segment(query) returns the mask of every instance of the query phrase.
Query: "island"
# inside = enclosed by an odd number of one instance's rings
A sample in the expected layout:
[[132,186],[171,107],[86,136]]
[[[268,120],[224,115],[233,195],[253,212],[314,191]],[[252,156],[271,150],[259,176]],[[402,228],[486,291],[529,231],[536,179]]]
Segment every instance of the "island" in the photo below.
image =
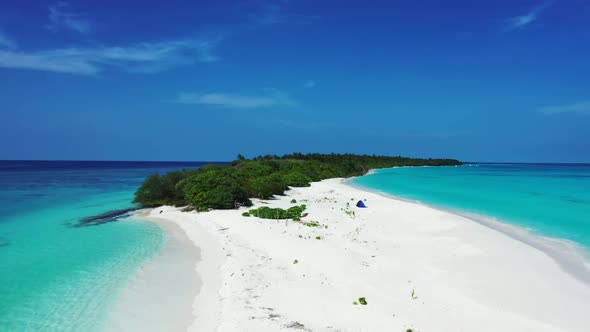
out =
[[351,154],[307,154],[296,153],[282,156],[272,155],[259,156],[249,160],[240,154],[230,165],[211,164],[195,169],[170,172],[164,175],[155,174],[147,177],[135,194],[134,202],[143,207],[153,207],[162,205],[185,206],[185,210],[207,211],[211,209],[231,209],[252,205],[251,198],[267,199],[275,195],[282,195],[291,187],[309,187],[310,183],[331,178],[345,178],[364,175],[372,169],[411,166],[452,166],[463,165],[460,161],[453,159],[425,159],[396,156],[357,155]]
[[235,161],[224,165],[211,165],[147,177],[135,195],[135,202],[142,208],[136,212],[136,219],[156,223],[167,232],[166,250],[141,270],[140,284],[131,283],[113,310],[114,316],[106,330],[263,331],[555,331],[585,331],[587,327],[587,306],[590,295],[589,279],[572,269],[582,258],[559,251],[557,257],[538,243],[545,241],[521,229],[492,220],[484,222],[469,216],[435,208],[354,185],[350,180],[379,168],[426,166],[461,166],[462,162],[451,159],[430,159],[342,154],[296,154],[281,156],[268,155],[249,159],[239,155]]

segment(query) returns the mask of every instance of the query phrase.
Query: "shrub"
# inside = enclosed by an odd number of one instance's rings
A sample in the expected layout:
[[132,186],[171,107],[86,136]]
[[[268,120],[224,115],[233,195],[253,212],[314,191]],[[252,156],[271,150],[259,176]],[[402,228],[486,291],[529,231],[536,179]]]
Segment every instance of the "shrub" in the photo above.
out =
[[302,222],[302,224],[308,227],[321,227],[321,224],[319,222],[315,221],[311,221],[307,222]]
[[158,174],[154,174],[149,176],[143,181],[142,185],[135,193],[134,202],[139,203],[145,207],[149,207],[161,205],[165,204],[164,200],[166,199],[169,194],[165,190],[163,183],[162,177]]
[[275,169],[267,163],[251,161],[242,161],[236,165],[236,169],[237,175],[246,179],[247,180],[251,178],[269,175],[276,171]]
[[367,305],[367,301],[366,301],[365,297],[360,297],[358,301],[361,305]]
[[246,217],[250,217],[250,213],[248,212],[244,212],[243,211],[242,216]]
[[183,181],[177,185],[183,190],[185,199],[189,204],[194,206],[197,211],[206,211],[210,209],[232,209],[241,206],[251,206],[251,202],[244,181],[239,177],[235,173],[231,168],[223,168],[209,171],[195,175]]
[[274,172],[274,174],[257,177],[250,180],[249,185],[250,192],[251,196],[262,199],[266,199],[270,198],[275,194],[284,195],[284,191],[288,189],[286,182],[280,174]]
[[295,199],[293,199],[289,202],[292,204],[296,204],[297,202],[297,200]]
[[152,207],[162,205],[190,205],[200,212],[212,209],[231,209],[242,205],[251,206],[250,197],[270,198],[274,195],[283,195],[288,186],[299,187],[309,186],[310,182],[335,177],[346,177],[364,175],[369,169],[402,166],[424,166],[461,165],[460,161],[449,159],[419,159],[413,158],[343,154],[306,154],[296,153],[280,157],[276,155],[259,156],[250,160],[241,155],[230,165],[209,164],[194,170],[173,171],[165,175],[154,174],[147,177],[135,194],[134,202],[144,207]]
[[293,206],[286,210],[279,208],[272,208],[265,206],[260,207],[256,209],[249,210],[249,214],[263,219],[300,219],[302,213],[306,208],[305,204],[300,206]]
[[187,171],[174,171],[164,175],[154,174],[147,177],[140,188],[135,193],[134,202],[146,207],[151,207],[163,205],[171,205],[180,206],[185,204],[184,195],[175,189],[177,183],[186,177]]
[[300,172],[296,171],[292,171],[284,174],[284,178],[288,186],[297,187],[309,187],[312,180],[310,177]]
[[347,215],[353,219],[355,219],[356,215],[355,211],[347,210],[344,211],[346,215]]

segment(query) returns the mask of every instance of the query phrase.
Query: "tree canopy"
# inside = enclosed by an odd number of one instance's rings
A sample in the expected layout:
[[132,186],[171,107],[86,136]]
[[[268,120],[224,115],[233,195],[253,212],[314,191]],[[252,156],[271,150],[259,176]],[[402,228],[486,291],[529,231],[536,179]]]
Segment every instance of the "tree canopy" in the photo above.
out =
[[344,154],[307,154],[296,153],[282,156],[268,155],[247,159],[241,154],[231,164],[223,165],[213,164],[190,170],[175,171],[162,175],[155,174],[147,177],[135,194],[134,202],[143,207],[153,207],[163,205],[188,206],[199,211],[206,211],[212,209],[232,209],[241,206],[251,206],[250,198],[268,199],[275,195],[282,195],[290,187],[308,187],[311,182],[336,177],[348,177],[364,175],[371,169],[405,166],[444,166],[461,165],[461,162],[453,159],[426,159],[384,156]]

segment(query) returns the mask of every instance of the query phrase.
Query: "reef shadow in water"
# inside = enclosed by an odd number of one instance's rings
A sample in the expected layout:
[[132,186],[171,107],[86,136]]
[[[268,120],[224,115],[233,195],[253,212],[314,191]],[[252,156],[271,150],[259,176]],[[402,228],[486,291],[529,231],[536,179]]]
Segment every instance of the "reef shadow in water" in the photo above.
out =
[[78,223],[70,226],[75,227],[79,227],[96,226],[107,223],[117,221],[118,219],[131,215],[129,214],[139,208],[128,208],[126,209],[122,209],[109,211],[104,213],[92,216],[79,219]]
[[6,247],[10,245],[10,242],[4,238],[2,237],[0,237],[0,247]]

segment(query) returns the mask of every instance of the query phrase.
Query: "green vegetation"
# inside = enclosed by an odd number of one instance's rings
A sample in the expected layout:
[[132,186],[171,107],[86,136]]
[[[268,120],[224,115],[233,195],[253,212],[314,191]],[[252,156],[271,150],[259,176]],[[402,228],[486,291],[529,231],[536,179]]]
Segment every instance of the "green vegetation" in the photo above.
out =
[[295,199],[293,199],[289,202],[292,204],[296,204],[297,202],[297,200]]
[[367,301],[366,301],[365,297],[360,297],[358,301],[361,305],[367,305]]
[[301,205],[299,206],[293,206],[286,210],[281,208],[270,208],[266,206],[261,207],[256,209],[252,209],[248,211],[249,215],[250,215],[264,219],[292,219],[296,221],[300,220],[302,213],[305,209],[307,205]]
[[212,209],[232,209],[242,206],[252,206],[251,198],[269,199],[276,195],[282,195],[290,187],[307,187],[312,182],[329,178],[359,176],[371,169],[401,166],[432,166],[461,165],[460,161],[449,159],[425,159],[345,154],[304,154],[297,153],[283,156],[269,155],[248,159],[241,155],[229,165],[210,164],[194,170],[173,171],[163,175],[156,174],[148,176],[135,194],[134,202],[143,207],[152,207],[164,205],[187,206],[198,211],[206,211]]
[[346,215],[347,215],[353,219],[357,218],[356,217],[356,215],[355,211],[349,210],[340,209],[344,211]]
[[178,182],[176,186],[176,191],[183,194],[184,200],[194,206],[197,211],[206,211],[210,209],[232,209],[243,205],[247,206],[251,205],[250,197],[252,192],[248,190],[246,181],[228,168],[220,168],[196,174]]
[[292,171],[285,174],[284,173],[284,178],[288,186],[297,187],[309,187],[312,180],[310,177],[300,172],[296,171]]
[[319,222],[315,221],[311,221],[305,222],[306,221],[300,223],[308,227],[321,227],[321,224]]
[[184,194],[176,190],[177,183],[194,174],[194,171],[184,170],[186,171],[173,171],[163,176],[158,174],[154,174],[147,177],[139,189],[135,193],[135,197],[134,201],[139,203],[143,206],[177,205],[184,205]]
[[321,240],[321,236],[316,236],[315,239],[317,240]]
[[296,258],[293,262],[293,264],[298,264],[298,260]]

